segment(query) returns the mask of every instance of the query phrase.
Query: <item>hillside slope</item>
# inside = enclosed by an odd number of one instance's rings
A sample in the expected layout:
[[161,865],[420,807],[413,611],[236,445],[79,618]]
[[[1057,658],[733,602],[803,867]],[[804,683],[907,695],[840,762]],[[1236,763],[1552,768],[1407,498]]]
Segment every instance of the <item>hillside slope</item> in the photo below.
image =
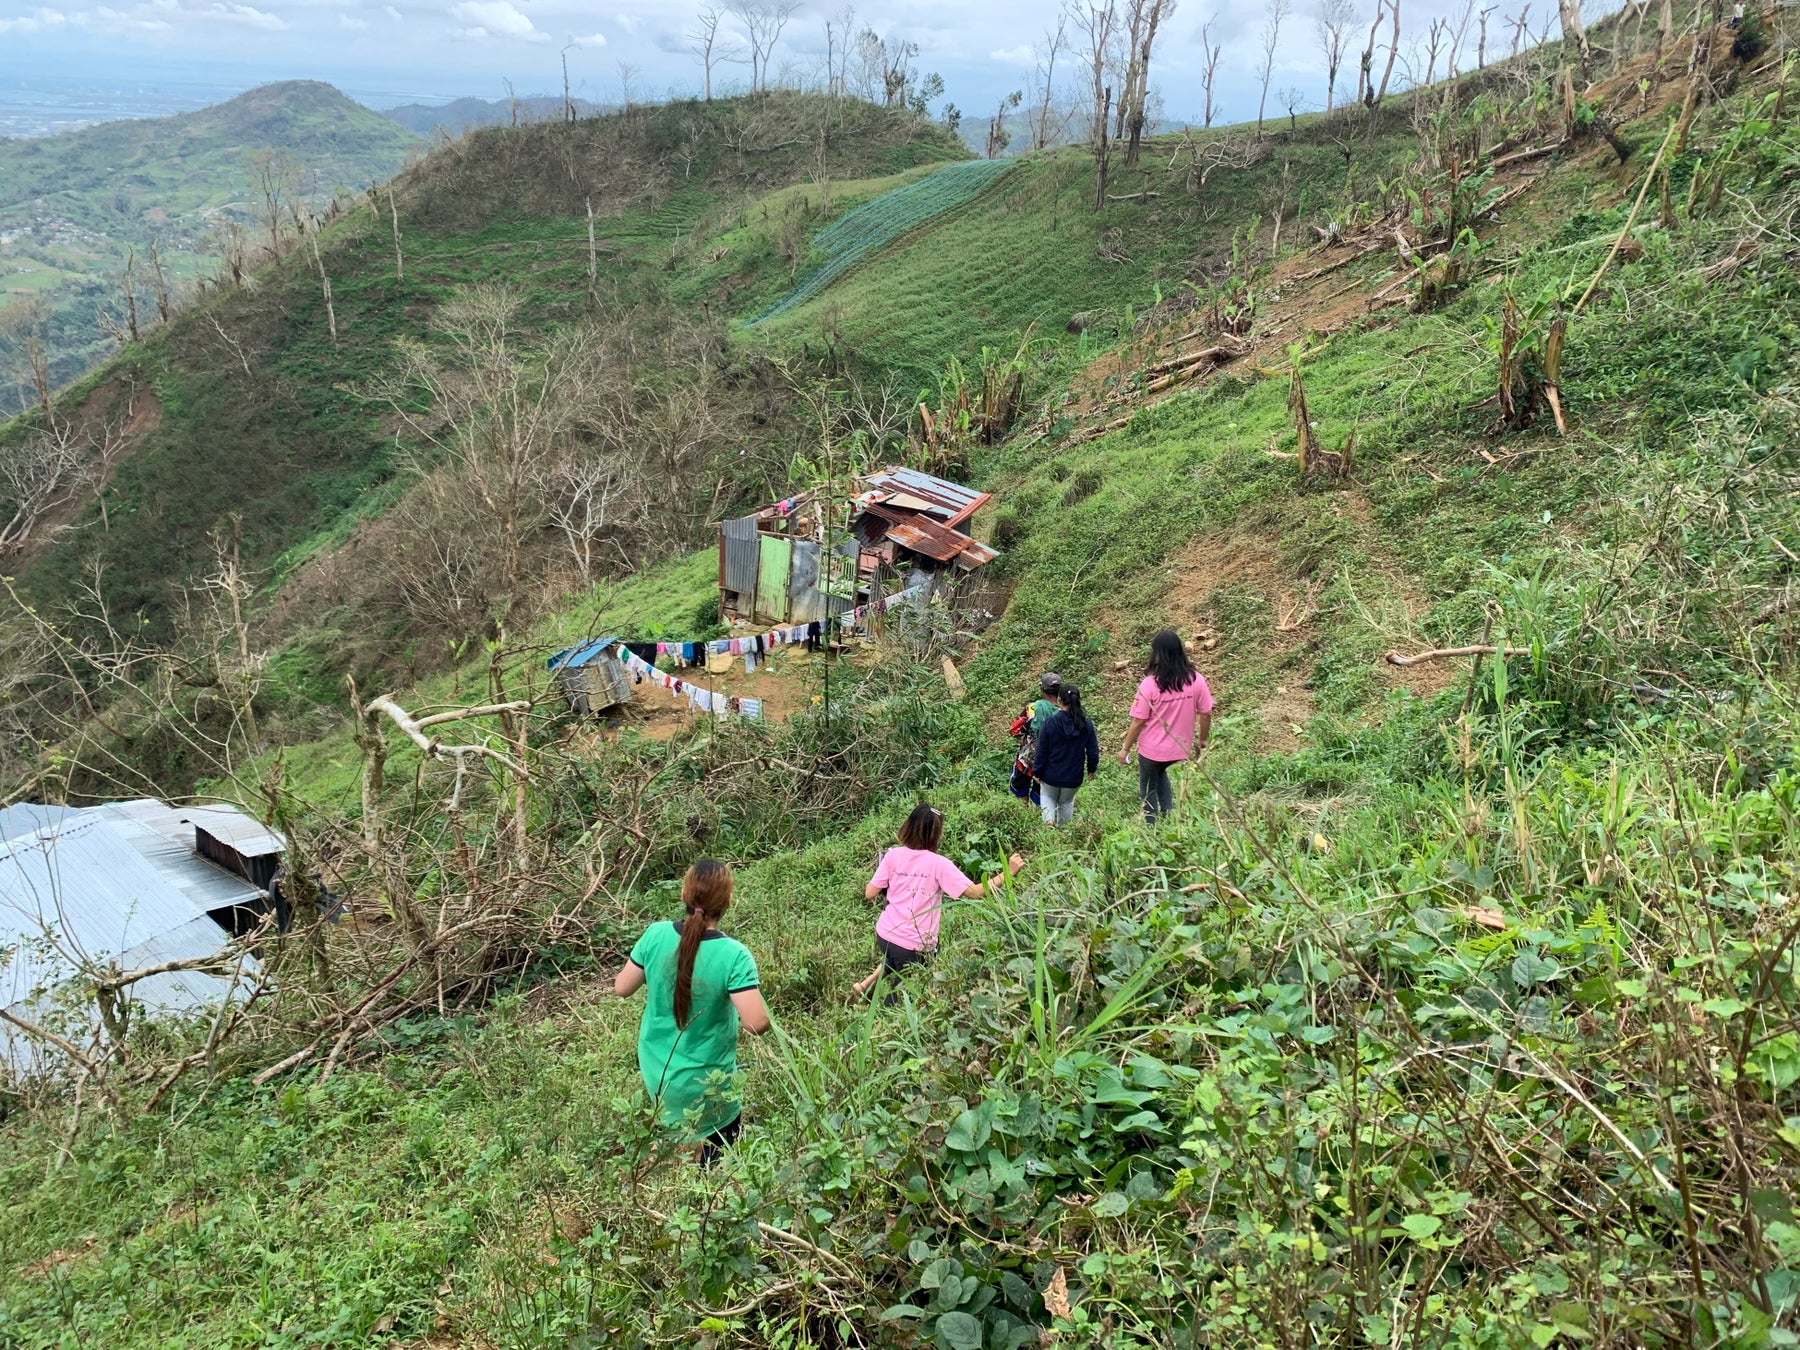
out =
[[[6,1123],[0,1333],[18,1342],[562,1345],[995,1346],[1781,1346],[1793,1339],[1800,1296],[1800,998],[1793,943],[1800,872],[1800,581],[1797,220],[1800,130],[1778,103],[1783,67],[1717,49],[1717,98],[1675,147],[1685,52],[1640,57],[1609,101],[1625,162],[1597,136],[1558,145],[1561,104],[1535,87],[1503,105],[1453,103],[1399,184],[1333,201],[1322,173],[1276,248],[1262,160],[1208,182],[1223,227],[1183,260],[1112,291],[1081,275],[1044,304],[1107,301],[1114,318],[1027,344],[1029,416],[998,444],[918,442],[913,454],[965,454],[973,480],[996,493],[993,619],[947,614],[835,663],[785,650],[770,677],[794,688],[787,717],[667,730],[645,705],[601,726],[562,715],[542,658],[576,634],[690,638],[713,589],[709,555],[636,569],[400,696],[414,712],[524,697],[530,717],[461,723],[519,762],[470,773],[399,743],[372,780],[369,726],[335,717],[325,736],[226,764],[218,782],[279,810],[355,915],[290,939],[264,1022],[214,1048],[204,1027],[140,1039],[107,1081],[138,1105],[182,1052],[196,1064],[155,1106],[95,1124],[52,1096]],[[701,852],[738,865],[729,929],[755,951],[778,1033],[744,1045],[746,1131],[715,1168],[695,1168],[649,1124],[633,1052],[639,1008],[610,997],[610,977],[643,927],[678,913],[675,878]],[[975,227],[1030,200],[1001,197],[1032,165],[818,293],[772,358],[811,347],[894,371],[942,333],[944,365],[1037,296],[881,320],[908,263],[943,298],[960,282],[936,264],[945,238],[995,275]],[[849,1000],[872,960],[866,880],[916,800],[945,812],[945,853],[977,877],[1020,848],[1028,871],[996,895],[947,907],[941,950],[892,1007]],[[1170,624],[1186,635],[1219,700],[1214,746],[1179,774],[1174,816],[1147,826],[1115,753],[1149,633]],[[1006,793],[1007,723],[1046,665],[1081,683],[1107,753],[1068,830],[1051,831]],[[784,209],[818,184],[786,188],[645,256],[750,316],[806,273]],[[1275,145],[1330,164],[1332,126]],[[578,265],[545,250],[513,255],[552,281]],[[1412,130],[1401,120],[1371,157],[1401,156]],[[848,395],[833,367],[809,409]],[[960,662],[968,696],[952,698],[942,658]],[[1064,258],[1101,242],[1070,226]],[[1475,170],[1446,152],[1481,140]]]
[[[43,138],[0,141],[0,304],[15,297],[41,297],[49,306],[55,383],[71,381],[114,350],[98,316],[124,310],[123,275],[128,251],[136,249],[140,303],[148,315],[156,304],[147,251],[154,241],[172,283],[183,284],[201,274],[217,228],[228,220],[255,231],[260,220],[256,159],[278,153],[281,194],[321,205],[337,190],[354,192],[393,175],[419,146],[418,136],[318,82],[292,81],[263,86],[206,109],[162,118],[123,120]],[[0,414],[18,409],[12,380],[0,389]]]

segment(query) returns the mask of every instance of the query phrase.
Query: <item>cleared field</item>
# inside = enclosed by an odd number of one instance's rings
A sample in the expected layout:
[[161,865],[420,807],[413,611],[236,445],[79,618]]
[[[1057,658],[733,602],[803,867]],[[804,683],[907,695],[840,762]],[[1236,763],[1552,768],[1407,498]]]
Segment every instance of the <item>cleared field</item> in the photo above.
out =
[[826,254],[826,261],[786,294],[752,320],[752,326],[783,314],[810,299],[893,241],[965,203],[1014,167],[1015,161],[985,160],[948,165],[920,180],[888,192],[843,215],[814,238],[811,247]]

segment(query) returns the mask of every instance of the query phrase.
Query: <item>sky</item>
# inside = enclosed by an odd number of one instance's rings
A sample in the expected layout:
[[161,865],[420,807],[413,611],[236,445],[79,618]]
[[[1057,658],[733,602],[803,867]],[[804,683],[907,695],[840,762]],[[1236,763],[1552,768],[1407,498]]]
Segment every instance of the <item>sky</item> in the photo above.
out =
[[[184,86],[227,94],[271,79],[325,79],[373,106],[468,95],[502,97],[508,80],[519,95],[559,91],[564,48],[575,94],[600,102],[616,102],[628,77],[637,100],[692,92],[700,77],[686,37],[699,4],[628,0],[600,5],[559,0],[0,0],[0,88],[59,82],[74,87]],[[918,42],[920,68],[944,75],[948,97],[970,117],[986,117],[1002,94],[1032,83],[1033,44],[1056,19],[1054,0],[891,0],[857,9],[854,26]],[[1215,94],[1222,121],[1255,118],[1264,0],[1180,0],[1152,70],[1168,117],[1197,121],[1202,106],[1200,29],[1207,20],[1224,47]],[[1291,0],[1271,82],[1269,111],[1276,114],[1281,89],[1304,91],[1306,108],[1324,106],[1324,66],[1315,35],[1318,0]],[[802,76],[823,68],[827,20],[842,28],[843,0],[810,0],[791,19],[774,61]],[[1460,16],[1469,0],[1406,0],[1402,57],[1432,16]],[[1356,56],[1366,39],[1375,0],[1355,0],[1362,19],[1343,73],[1354,88]],[[1490,18],[1489,51],[1507,42],[1497,31],[1518,0]],[[1533,30],[1556,10],[1550,0],[1533,5]],[[1471,22],[1464,65],[1472,65],[1476,26]],[[748,67],[731,66],[722,78],[745,80]],[[1616,8],[1617,0],[1590,0],[1586,8]]]

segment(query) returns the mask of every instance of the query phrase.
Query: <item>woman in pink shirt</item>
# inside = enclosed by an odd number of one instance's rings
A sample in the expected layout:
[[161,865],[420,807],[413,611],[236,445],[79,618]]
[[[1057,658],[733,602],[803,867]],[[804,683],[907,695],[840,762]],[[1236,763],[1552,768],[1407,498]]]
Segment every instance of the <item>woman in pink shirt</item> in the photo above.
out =
[[[884,973],[894,974],[922,960],[935,949],[944,898],[979,899],[1004,878],[998,876],[985,885],[970,881],[954,863],[938,852],[943,826],[942,813],[924,804],[915,807],[901,828],[898,846],[886,851],[865,891],[866,898],[875,899],[885,888],[887,904],[877,923],[876,940],[882,963],[854,988],[859,995],[869,993]],[[1004,876],[1015,875],[1024,862],[1016,852],[1009,858]]]
[[1173,809],[1173,795],[1167,772],[1172,765],[1197,756],[1209,740],[1213,702],[1206,682],[1188,659],[1177,633],[1166,629],[1153,637],[1147,672],[1139,686],[1130,713],[1131,721],[1120,754],[1120,762],[1127,765],[1134,744],[1138,751],[1140,794],[1146,819],[1152,822]]

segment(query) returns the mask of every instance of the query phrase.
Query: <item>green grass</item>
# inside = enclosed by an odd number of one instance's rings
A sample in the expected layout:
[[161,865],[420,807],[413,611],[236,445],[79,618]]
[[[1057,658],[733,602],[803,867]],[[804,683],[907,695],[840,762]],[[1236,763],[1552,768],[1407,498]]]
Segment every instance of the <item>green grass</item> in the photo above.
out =
[[[584,931],[476,1015],[399,1023],[382,1053],[312,1087],[309,1070],[255,1091],[236,1072],[176,1095],[169,1115],[90,1125],[58,1170],[61,1119],[20,1120],[1,1168],[0,1343],[352,1345],[440,1336],[504,1349],[606,1343],[1022,1345],[1054,1322],[1062,1343],[1096,1347],[1432,1343],[1446,1346],[1787,1344],[1800,1285],[1800,1187],[1788,1122],[1800,1114],[1800,1042],[1788,911],[1800,861],[1800,757],[1791,626],[1751,620],[1792,582],[1797,287],[1777,256],[1708,284],[1695,271],[1735,244],[1742,222],[1722,216],[1658,232],[1573,328],[1561,385],[1573,432],[1507,433],[1512,463],[1485,461],[1495,287],[1478,283],[1433,315],[1385,314],[1305,354],[1318,433],[1334,447],[1356,426],[1359,469],[1350,485],[1298,483],[1282,373],[1214,380],[1089,443],[1029,431],[977,457],[975,478],[1001,496],[1019,535],[995,570],[1012,599],[965,665],[970,706],[949,708],[935,675],[888,653],[895,688],[862,710],[901,790],[782,821],[822,744],[733,727],[701,759],[614,742],[539,800],[533,824],[579,894],[575,858],[632,803],[605,792],[657,754],[656,858],[638,883],[582,910]],[[740,858],[741,896],[726,925],[756,951],[782,1035],[746,1046],[747,1138],[715,1172],[654,1159],[630,1050],[637,1009],[604,996],[605,976],[644,923],[670,916],[679,862],[703,847]],[[1163,624],[1212,630],[1219,741],[1204,773],[1184,770],[1178,819],[1148,830],[1136,821],[1134,782],[1112,763],[1082,794],[1075,829],[1051,836],[1005,794],[1002,725],[1045,665],[1081,681],[1111,751],[1146,637]],[[871,1013],[845,996],[871,962],[865,881],[898,819],[921,792],[947,812],[946,851],[975,876],[1015,847],[1031,856],[1019,889],[947,917],[943,953],[898,1008]],[[1011,293],[941,312],[899,294],[906,277],[945,303],[999,258],[958,216],[867,265],[782,321],[788,342],[818,338],[820,305],[855,302],[870,366],[895,371],[990,340]],[[681,636],[711,595],[714,555],[704,550],[587,597],[531,634],[543,649],[603,630]],[[1625,217],[1618,189],[1565,162],[1545,190],[1564,222],[1522,242],[1511,276],[1522,294],[1589,276]],[[1490,621],[1493,641],[1531,649],[1421,697],[1389,686],[1387,647],[1477,640]],[[346,814],[356,791],[354,753],[343,728],[286,753],[290,779],[324,814]],[[1096,274],[1041,278],[1057,303],[1126,304],[1189,244],[1177,236],[1110,292]],[[1289,748],[1271,749],[1258,716],[1283,687],[1311,701]],[[408,694],[422,706],[478,690],[475,658]],[[1063,172],[1054,157],[1019,167],[980,206]],[[1090,339],[1039,354],[1046,384],[1099,346]],[[1792,184],[1742,173],[1764,219]],[[1701,129],[1699,159],[1742,109],[1724,104]],[[1044,225],[1057,200],[1024,196],[1011,209]],[[1792,163],[1791,129],[1761,147],[1768,164]],[[1283,609],[1310,592],[1314,614],[1284,632]],[[1075,271],[1075,232],[1044,247]],[[1496,936],[1470,916],[1491,908],[1509,925]]]

